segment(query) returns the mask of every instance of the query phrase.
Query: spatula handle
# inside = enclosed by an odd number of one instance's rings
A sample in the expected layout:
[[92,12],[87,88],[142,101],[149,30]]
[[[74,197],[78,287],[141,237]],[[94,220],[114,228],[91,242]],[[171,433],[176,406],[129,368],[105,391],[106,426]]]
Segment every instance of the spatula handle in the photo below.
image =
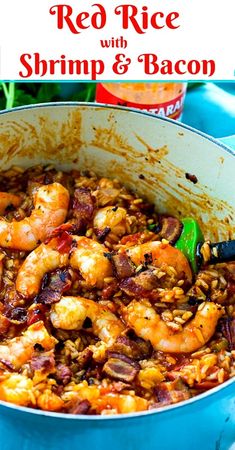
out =
[[[228,261],[235,261],[235,240],[229,240],[231,241],[226,241],[218,243],[215,243],[209,244],[210,252],[210,259],[208,262],[212,264]],[[203,262],[203,258],[201,252],[202,243],[199,243],[197,249],[197,256],[199,260],[199,264],[201,262]]]

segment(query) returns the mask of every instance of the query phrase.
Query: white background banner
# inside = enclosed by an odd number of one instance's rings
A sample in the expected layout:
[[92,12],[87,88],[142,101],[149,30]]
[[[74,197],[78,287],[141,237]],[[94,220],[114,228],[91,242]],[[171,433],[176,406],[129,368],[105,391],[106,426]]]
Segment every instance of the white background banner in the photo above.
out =
[[56,0],[9,0],[1,2],[0,19],[0,80],[45,80],[115,80],[119,81],[130,80],[142,81],[173,80],[233,80],[235,75],[234,24],[234,0],[160,0],[156,1],[144,0],[103,0],[93,1],[65,0],[63,4]]

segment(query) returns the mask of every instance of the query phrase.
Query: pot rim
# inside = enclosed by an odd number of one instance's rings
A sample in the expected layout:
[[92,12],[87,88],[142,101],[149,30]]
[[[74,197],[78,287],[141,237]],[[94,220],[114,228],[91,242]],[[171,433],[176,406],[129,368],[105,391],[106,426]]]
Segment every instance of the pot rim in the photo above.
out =
[[228,153],[235,156],[234,150],[220,141],[220,138],[215,138],[190,126],[183,123],[167,117],[163,117],[156,114],[135,108],[126,107],[117,105],[97,103],[95,102],[89,102],[67,101],[61,101],[57,102],[50,102],[40,103],[29,105],[25,105],[9,109],[1,110],[0,112],[0,116],[13,113],[16,111],[44,108],[51,107],[72,107],[77,106],[93,108],[98,110],[101,109],[109,109],[125,111],[139,115],[147,116],[148,117],[178,126],[202,137],[210,141],[216,145],[224,149]]
[[109,421],[114,420],[135,419],[140,418],[144,416],[156,415],[170,412],[176,409],[184,408],[204,399],[215,395],[226,388],[235,383],[235,378],[233,377],[222,384],[215,387],[203,393],[184,401],[170,405],[150,410],[142,411],[138,412],[117,414],[107,415],[87,415],[52,412],[35,409],[28,407],[20,406],[16,405],[0,400],[0,407],[3,406],[9,409],[30,414],[53,418],[58,419],[64,419],[90,421],[98,421],[102,420]]
[[[183,408],[194,403],[202,400],[209,396],[213,396],[234,383],[235,383],[235,378],[233,377],[222,384],[192,398],[175,404],[151,410],[122,414],[102,416],[91,416],[71,414],[53,412],[38,410],[31,408],[16,405],[6,402],[0,400],[0,405],[13,410],[30,414],[59,419],[82,420],[86,421],[115,420],[134,419],[146,416],[160,414],[169,412],[178,408]],[[235,157],[234,151],[218,140],[194,128],[177,121],[144,111],[135,108],[131,108],[114,105],[91,102],[80,102],[64,101],[62,102],[55,102],[41,103],[17,107],[0,111],[0,115],[9,115],[17,111],[53,107],[87,107],[93,109],[105,109],[126,111],[127,112],[145,116],[178,126],[200,136],[205,139],[210,141],[221,148],[225,151]]]

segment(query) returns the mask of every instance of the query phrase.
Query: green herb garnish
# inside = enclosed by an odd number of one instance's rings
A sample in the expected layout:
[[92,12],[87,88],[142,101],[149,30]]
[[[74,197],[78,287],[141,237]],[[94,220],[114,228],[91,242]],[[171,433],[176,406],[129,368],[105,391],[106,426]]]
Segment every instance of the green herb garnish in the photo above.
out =
[[157,224],[150,224],[148,225],[147,226],[148,230],[151,231],[155,231],[157,227]]
[[96,83],[76,83],[74,91],[70,94],[66,94],[66,89],[63,90],[63,83],[54,82],[50,83],[29,83],[11,82],[7,83],[0,80],[0,110],[9,109],[13,107],[21,106],[31,104],[68,100],[75,101],[93,101],[95,97],[95,93]]

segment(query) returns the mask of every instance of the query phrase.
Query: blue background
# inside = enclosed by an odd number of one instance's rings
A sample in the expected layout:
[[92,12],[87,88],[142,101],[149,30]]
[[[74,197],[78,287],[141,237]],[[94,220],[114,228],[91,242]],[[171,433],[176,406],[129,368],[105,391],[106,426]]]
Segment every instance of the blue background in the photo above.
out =
[[214,137],[218,138],[235,134],[235,82],[225,82],[211,83],[212,82],[199,85],[196,84],[188,89],[186,96],[182,122],[202,131]]

